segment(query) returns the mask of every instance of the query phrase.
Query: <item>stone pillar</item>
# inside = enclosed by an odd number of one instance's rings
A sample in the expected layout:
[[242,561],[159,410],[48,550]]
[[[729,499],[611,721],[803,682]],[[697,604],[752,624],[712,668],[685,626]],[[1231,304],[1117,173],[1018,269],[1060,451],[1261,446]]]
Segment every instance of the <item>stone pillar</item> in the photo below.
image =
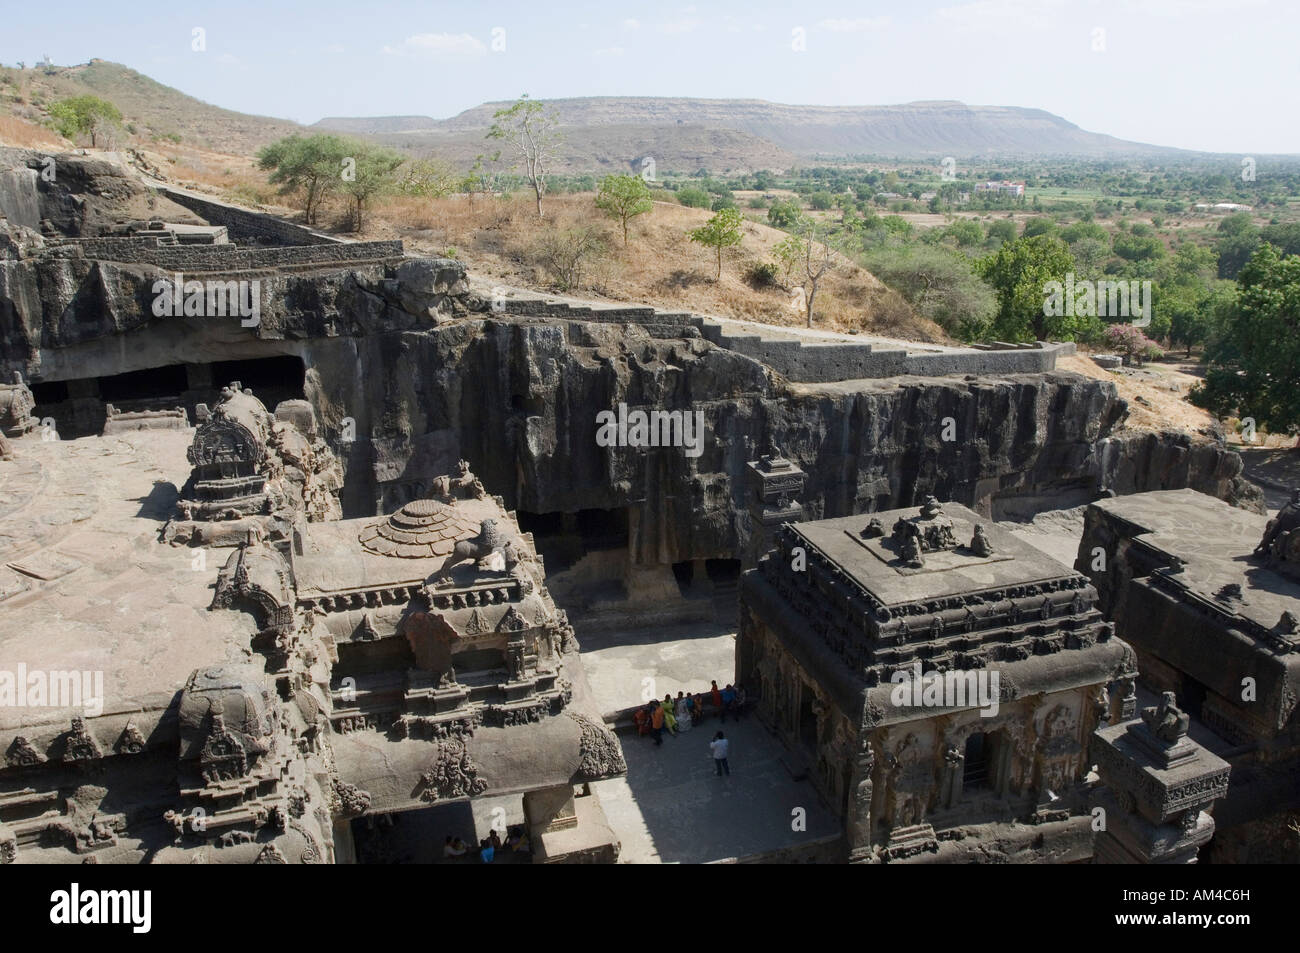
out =
[[1212,837],[1215,823],[1205,809],[1227,793],[1230,765],[1187,737],[1189,717],[1176,707],[1173,692],[1165,692],[1161,705],[1142,710],[1141,717],[1095,731],[1089,753],[1097,765],[1104,788],[1100,789],[1100,805],[1105,811],[1105,825],[1095,840],[1093,863],[1195,864],[1197,849]]
[[850,780],[851,794],[848,807],[850,815],[844,819],[850,855],[858,859],[867,859],[872,853],[873,819],[871,811],[874,794],[873,774],[875,765],[875,757],[869,736],[864,735],[861,742],[862,747],[857,757],[853,775]]
[[744,565],[755,566],[759,557],[770,549],[774,532],[782,523],[802,521],[804,517],[803,507],[797,498],[802,492],[806,478],[805,472],[781,455],[779,448],[773,446],[770,453],[762,456],[758,461],[748,463],[752,486],[748,509],[750,517],[751,533],[748,547],[744,551]]
[[944,807],[951,808],[959,802],[963,791],[964,773],[964,752],[954,743],[949,743],[945,752],[941,779],[940,798]]

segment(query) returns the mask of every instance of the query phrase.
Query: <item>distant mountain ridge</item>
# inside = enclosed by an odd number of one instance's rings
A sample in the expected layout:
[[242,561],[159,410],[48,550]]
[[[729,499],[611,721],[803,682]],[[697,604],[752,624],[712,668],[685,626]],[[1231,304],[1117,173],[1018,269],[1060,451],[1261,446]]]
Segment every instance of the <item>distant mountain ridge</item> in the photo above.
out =
[[[1186,151],[1126,141],[1082,129],[1046,111],[1019,107],[973,106],[953,101],[932,101],[880,106],[799,106],[749,99],[701,99],[662,97],[582,97],[542,101],[558,110],[565,135],[555,172],[636,171],[640,158],[653,156],[660,170],[730,172],[764,169],[782,171],[802,162],[861,156],[934,160],[949,155],[960,159],[1059,156],[1066,157],[1195,155]],[[415,115],[380,117],[328,117],[308,127],[280,119],[239,113],[208,104],[120,64],[96,59],[78,66],[29,68],[24,72],[33,93],[46,102],[90,92],[115,102],[140,135],[170,138],[217,152],[246,155],[283,136],[328,130],[371,139],[412,154],[435,154],[463,166],[502,145],[484,138],[495,112],[509,102],[486,102],[444,120]]]
[[[608,127],[659,127],[694,126],[740,133],[768,143],[776,150],[802,157],[868,155],[908,157],[1044,156],[1175,155],[1186,151],[1131,141],[1084,130],[1062,118],[1040,109],[1004,106],[974,106],[954,101],[928,101],[876,106],[827,106],[782,104],[750,99],[697,99],[653,97],[584,97],[542,101],[557,110],[564,128],[592,132]],[[494,112],[510,103],[490,101],[443,120],[416,116],[360,118],[326,117],[314,126],[382,138],[399,137],[429,142],[487,130]]]

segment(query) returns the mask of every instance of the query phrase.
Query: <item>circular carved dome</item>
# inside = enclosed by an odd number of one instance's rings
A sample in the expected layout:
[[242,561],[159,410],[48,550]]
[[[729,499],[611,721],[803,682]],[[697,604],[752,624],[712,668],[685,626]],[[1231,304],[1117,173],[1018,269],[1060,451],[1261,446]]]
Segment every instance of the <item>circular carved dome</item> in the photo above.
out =
[[359,536],[359,540],[366,549],[380,555],[408,558],[429,558],[450,555],[457,541],[475,537],[479,531],[478,524],[459,515],[453,506],[430,499],[422,499],[408,503],[384,521],[366,527]]

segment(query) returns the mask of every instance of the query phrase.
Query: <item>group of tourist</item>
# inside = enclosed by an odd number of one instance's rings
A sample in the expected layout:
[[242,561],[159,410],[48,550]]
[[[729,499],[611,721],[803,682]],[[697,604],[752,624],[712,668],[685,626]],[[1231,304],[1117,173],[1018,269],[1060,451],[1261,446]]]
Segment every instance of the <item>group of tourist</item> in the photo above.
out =
[[[527,831],[521,824],[508,828],[504,841],[496,829],[492,828],[487,836],[479,844],[477,851],[480,861],[487,863],[493,862],[498,851],[510,850],[514,852],[529,853],[531,848]],[[472,849],[462,838],[446,835],[443,851],[444,859],[457,859],[469,856]]]
[[669,692],[662,701],[654,699],[634,714],[639,734],[651,733],[657,746],[661,746],[665,728],[671,738],[701,723],[710,712],[716,712],[724,723],[729,712],[736,720],[741,717],[748,699],[742,686],[728,684],[720,690],[715,679],[707,693],[688,694],[683,691],[678,692],[675,700]]

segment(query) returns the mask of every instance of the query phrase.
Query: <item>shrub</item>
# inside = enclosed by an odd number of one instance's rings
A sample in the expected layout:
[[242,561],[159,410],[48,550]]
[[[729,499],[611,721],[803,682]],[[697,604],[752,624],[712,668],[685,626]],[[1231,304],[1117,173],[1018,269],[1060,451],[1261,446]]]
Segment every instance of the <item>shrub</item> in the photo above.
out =
[[1109,325],[1102,336],[1106,346],[1127,357],[1132,362],[1139,365],[1144,358],[1153,359],[1163,355],[1158,346],[1143,334],[1141,330],[1130,324],[1123,323]]
[[713,198],[706,190],[693,186],[689,186],[676,192],[678,200],[682,205],[693,208],[709,209],[712,204]]
[[585,227],[558,231],[548,231],[539,242],[536,251],[536,257],[558,290],[568,291],[580,286],[585,267],[605,250],[605,243],[593,229]]
[[758,262],[751,265],[746,271],[745,278],[754,288],[766,288],[776,286],[780,267],[776,263],[768,262]]

